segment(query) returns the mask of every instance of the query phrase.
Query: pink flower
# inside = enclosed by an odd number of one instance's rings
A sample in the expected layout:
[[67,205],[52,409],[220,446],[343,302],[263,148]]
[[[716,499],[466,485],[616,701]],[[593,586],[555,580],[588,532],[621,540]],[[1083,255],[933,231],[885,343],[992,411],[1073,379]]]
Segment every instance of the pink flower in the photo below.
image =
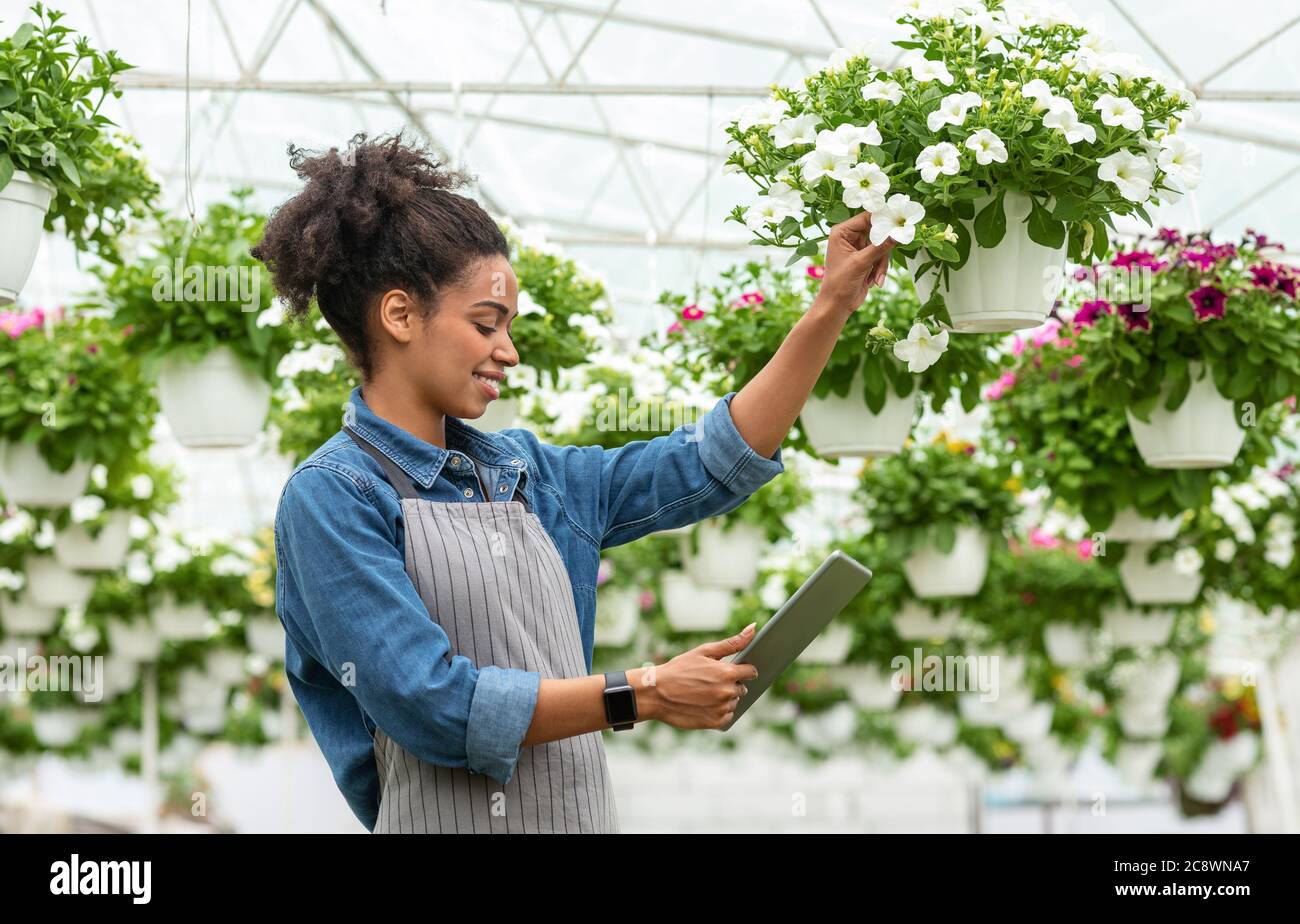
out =
[[1026,342],[1018,335],[1014,335],[1011,349],[1014,356],[1018,356],[1022,355],[1026,347]]
[[76,387],[78,380],[76,374],[69,374],[67,377],[67,382],[69,387]]
[[1093,557],[1094,546],[1092,540],[1086,538],[1078,541],[1076,549],[1079,559],[1089,559]]
[[1036,547],[1050,549],[1057,548],[1060,544],[1060,540],[1046,532],[1040,527],[1035,527],[1029,531],[1028,537],[1031,545]]
[[1049,318],[1042,327],[1035,331],[1032,337],[1032,342],[1035,347],[1041,347],[1056,340],[1059,334],[1059,330],[1061,326],[1061,322],[1055,318]]
[[756,306],[765,302],[764,296],[758,291],[742,293],[737,302],[738,305]]
[[1103,300],[1090,300],[1082,303],[1073,316],[1073,324],[1077,328],[1092,326],[1099,315],[1109,313],[1112,309],[1110,303]]
[[692,304],[684,307],[681,313],[682,318],[689,321],[699,320],[704,317],[705,312],[696,305]]
[[598,569],[596,584],[597,587],[601,586],[611,578],[613,571],[613,564],[607,559],[601,559]]
[[1203,321],[1212,318],[1221,318],[1225,315],[1226,303],[1226,293],[1213,286],[1205,285],[1188,294],[1187,298],[1191,303],[1198,319]]
[[1118,312],[1124,320],[1129,331],[1140,330],[1149,332],[1151,328],[1151,321],[1146,306],[1141,306],[1141,310],[1133,303],[1118,305]]
[[1066,361],[1067,365],[1073,368],[1078,368],[1084,361],[1084,356],[1081,354],[1076,354]]
[[806,270],[807,277],[808,276],[815,279],[822,279],[825,275],[825,267],[822,265],[810,265]]
[[1178,231],[1174,229],[1165,227],[1158,230],[1157,235],[1160,240],[1168,244],[1181,245],[1184,241],[1183,235]]
[[1016,383],[1016,377],[1014,371],[1007,371],[998,380],[985,391],[985,397],[990,400],[998,400]]
[[666,333],[670,335],[684,332],[685,329],[679,321],[674,321],[667,329]]
[[96,343],[92,343],[87,345],[86,350],[89,354],[96,355],[100,350],[100,346]]
[[1156,273],[1167,265],[1165,261],[1160,260],[1152,253],[1148,251],[1132,251],[1118,254],[1111,261],[1112,266],[1121,268],[1134,266],[1151,268]]
[[648,611],[654,607],[657,599],[654,591],[650,590],[643,590],[640,596],[639,603],[641,611]]
[[1265,263],[1248,267],[1252,277],[1252,283],[1259,288],[1272,289],[1276,287],[1279,275],[1276,267],[1271,264]]

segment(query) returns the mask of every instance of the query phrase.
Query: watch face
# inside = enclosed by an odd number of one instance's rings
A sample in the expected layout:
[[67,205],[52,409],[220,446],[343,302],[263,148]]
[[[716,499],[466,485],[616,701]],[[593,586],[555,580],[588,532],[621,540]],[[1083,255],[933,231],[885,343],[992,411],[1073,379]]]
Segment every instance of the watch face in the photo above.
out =
[[608,691],[605,696],[607,718],[611,724],[623,724],[632,722],[636,719],[635,692],[631,687]]

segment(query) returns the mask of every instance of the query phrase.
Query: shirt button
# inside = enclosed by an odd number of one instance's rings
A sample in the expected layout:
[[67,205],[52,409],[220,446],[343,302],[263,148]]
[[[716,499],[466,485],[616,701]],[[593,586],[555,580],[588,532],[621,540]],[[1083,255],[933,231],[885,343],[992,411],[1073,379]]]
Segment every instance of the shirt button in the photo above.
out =
[[460,458],[457,456],[453,456],[450,461],[451,467],[459,467],[460,463]]
[[510,459],[510,464],[514,466],[520,466],[524,463],[519,459]]
[[503,484],[498,487],[498,493],[504,494],[507,490],[507,485]]
[[466,498],[473,498],[473,490],[470,488],[466,488],[463,493]]

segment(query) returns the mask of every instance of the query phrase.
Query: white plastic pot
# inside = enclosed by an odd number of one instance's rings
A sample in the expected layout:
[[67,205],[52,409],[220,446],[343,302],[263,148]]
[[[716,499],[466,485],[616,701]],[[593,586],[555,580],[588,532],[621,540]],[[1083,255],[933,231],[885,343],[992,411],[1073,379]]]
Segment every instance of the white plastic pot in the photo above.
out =
[[127,727],[120,727],[110,732],[110,749],[121,760],[141,754],[143,737],[138,729]]
[[851,664],[832,667],[828,673],[833,683],[847,692],[851,701],[859,708],[870,711],[889,711],[895,708],[901,694],[901,688],[895,686],[892,673],[872,664]]
[[251,617],[245,621],[246,638],[251,651],[272,661],[283,661],[285,653],[286,639],[284,629],[279,619],[273,616]]
[[810,714],[802,714],[795,720],[793,728],[796,741],[805,748],[827,752],[849,743],[854,737],[857,727],[857,711],[848,703],[839,703],[820,713]]
[[[711,519],[699,523],[693,534],[681,537],[680,544],[685,569],[696,583],[703,587],[738,590],[750,588],[756,583],[761,555],[766,544],[763,529],[750,524],[738,523],[725,530],[721,522]],[[696,544],[699,550],[692,552],[692,544]]]
[[1091,663],[1093,655],[1093,632],[1090,628],[1066,623],[1055,622],[1044,625],[1043,640],[1047,653],[1052,662],[1061,667],[1083,667]]
[[980,726],[999,726],[1030,710],[1035,705],[1032,692],[1015,684],[999,683],[997,694],[992,700],[986,700],[984,692],[977,690],[969,690],[959,693],[957,699],[959,711],[963,720],[969,724]]
[[1150,741],[1140,742],[1126,741],[1120,743],[1117,749],[1114,764],[1120,775],[1130,785],[1139,786],[1150,781],[1163,753],[1163,744],[1159,741]]
[[1003,730],[1010,739],[1022,743],[1042,741],[1049,736],[1054,712],[1053,705],[1048,702],[1037,702],[1030,708],[1004,720],[1001,724]]
[[[1025,221],[1030,213],[1031,203],[1028,196],[1007,190],[1004,201],[1006,233],[997,247],[984,248],[975,243],[973,221],[963,220],[972,241],[968,260],[960,270],[950,270],[948,284],[942,292],[955,330],[962,332],[1000,332],[1036,327],[1044,322],[1064,283],[1065,244],[1054,250],[1030,240]],[[933,293],[938,278],[932,271],[915,283],[919,298],[925,303]],[[991,200],[992,196],[974,200],[976,215]],[[918,256],[907,261],[913,274],[922,261]]]
[[1177,613],[1171,609],[1144,611],[1119,604],[1113,604],[1102,610],[1103,625],[1116,646],[1143,647],[1155,647],[1164,645],[1171,635]]
[[30,591],[23,591],[16,599],[5,597],[0,603],[0,620],[7,636],[38,636],[45,635],[53,631],[58,620],[59,608],[40,604],[32,598]]
[[133,622],[129,622],[119,619],[110,619],[106,626],[110,650],[115,655],[137,662],[155,661],[161,652],[162,638],[148,619],[139,619]]
[[112,699],[134,688],[139,677],[139,668],[136,660],[112,651],[104,658],[101,674],[103,699]]
[[1117,665],[1112,675],[1113,684],[1124,693],[1124,701],[1133,703],[1152,702],[1166,705],[1177,687],[1181,672],[1181,666],[1176,656],[1164,651],[1155,657],[1139,661],[1127,661]]
[[48,748],[58,748],[68,746],[76,740],[87,723],[85,714],[75,708],[59,708],[46,710],[33,710],[31,717],[31,722],[36,738],[41,745]]
[[32,600],[39,605],[50,607],[84,607],[94,589],[94,578],[67,568],[50,556],[30,555],[25,560],[25,571]]
[[73,524],[57,534],[53,548],[54,555],[60,564],[67,568],[86,570],[114,570],[125,562],[129,547],[131,514],[126,510],[109,513],[97,536],[92,537],[83,524]]
[[895,718],[895,727],[900,736],[917,744],[934,748],[946,747],[956,740],[958,729],[958,718],[951,713],[943,711],[932,705],[922,703],[897,711]]
[[1139,739],[1162,738],[1167,731],[1170,721],[1166,702],[1155,700],[1136,700],[1127,697],[1117,704],[1116,713],[1125,737]]
[[483,416],[467,422],[473,427],[484,432],[492,432],[517,426],[521,410],[520,400],[516,398],[502,398],[489,402]]
[[899,610],[892,618],[893,627],[902,640],[908,640],[941,642],[948,639],[954,630],[960,617],[960,612],[953,607],[936,614],[928,607],[909,600],[903,603]]
[[216,682],[229,687],[240,685],[245,681],[247,674],[245,667],[246,652],[229,648],[213,648],[204,654],[204,670]]
[[271,390],[268,383],[244,366],[229,347],[219,346],[196,362],[177,356],[166,357],[159,367],[158,388],[160,405],[175,437],[182,445],[192,448],[242,447],[251,444],[261,431],[268,414]]
[[0,493],[12,504],[28,507],[65,507],[84,493],[92,465],[90,460],[76,460],[66,472],[57,472],[49,466],[34,444],[0,441]]
[[901,450],[914,422],[919,393],[915,387],[910,395],[902,398],[887,388],[885,403],[878,414],[872,414],[862,396],[864,381],[863,373],[860,369],[855,375],[847,396],[840,396],[832,393],[823,398],[812,396],[806,402],[800,416],[801,427],[818,455],[830,459],[849,457],[877,458],[895,455]]
[[1146,560],[1151,545],[1146,543],[1135,543],[1128,546],[1124,557],[1119,566],[1121,582],[1130,599],[1137,604],[1155,604],[1188,603],[1195,599],[1201,588],[1204,579],[1200,572],[1191,575],[1182,573],[1178,570],[1171,556],[1151,564]]
[[1192,469],[1225,467],[1234,461],[1244,441],[1245,433],[1237,420],[1234,402],[1219,393],[1208,371],[1198,380],[1205,367],[1200,363],[1190,363],[1188,369],[1193,380],[1184,401],[1175,412],[1165,410],[1163,403],[1171,385],[1162,385],[1161,397],[1150,414],[1150,423],[1143,423],[1126,410],[1129,425],[1134,441],[1146,465],[1164,469]]
[[0,308],[16,301],[32,270],[38,252],[45,217],[55,192],[53,187],[23,171],[16,171],[0,194]]
[[675,631],[682,632],[718,631],[728,624],[733,604],[734,592],[730,590],[700,587],[689,575],[682,571],[670,570],[662,573],[660,580],[663,606],[668,622]]
[[983,586],[989,563],[990,545],[988,533],[971,525],[956,528],[956,539],[952,550],[946,554],[931,546],[914,551],[903,563],[905,575],[914,593],[922,598],[973,596]]
[[846,661],[852,646],[853,638],[853,631],[848,625],[832,623],[819,634],[800,654],[797,659],[800,663],[839,665]]
[[169,592],[154,609],[151,615],[155,628],[162,639],[172,641],[191,641],[204,639],[208,636],[207,627],[209,616],[208,610],[200,603],[179,604]]
[[1117,512],[1109,528],[1104,531],[1106,538],[1111,541],[1127,543],[1132,542],[1157,542],[1172,539],[1179,531],[1181,520],[1177,517],[1162,517],[1152,519],[1141,516],[1134,508],[1129,507]]
[[596,645],[620,648],[632,643],[640,618],[640,590],[627,588],[610,588],[597,591],[594,640]]

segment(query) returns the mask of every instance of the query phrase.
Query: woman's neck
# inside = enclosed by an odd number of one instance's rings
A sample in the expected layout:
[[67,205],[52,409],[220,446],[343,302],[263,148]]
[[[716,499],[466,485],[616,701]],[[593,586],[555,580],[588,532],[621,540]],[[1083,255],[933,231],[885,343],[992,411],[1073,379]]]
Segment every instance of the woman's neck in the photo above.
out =
[[446,450],[445,414],[435,408],[420,402],[409,387],[386,387],[380,376],[362,386],[362,397],[366,404],[376,415],[428,443]]

